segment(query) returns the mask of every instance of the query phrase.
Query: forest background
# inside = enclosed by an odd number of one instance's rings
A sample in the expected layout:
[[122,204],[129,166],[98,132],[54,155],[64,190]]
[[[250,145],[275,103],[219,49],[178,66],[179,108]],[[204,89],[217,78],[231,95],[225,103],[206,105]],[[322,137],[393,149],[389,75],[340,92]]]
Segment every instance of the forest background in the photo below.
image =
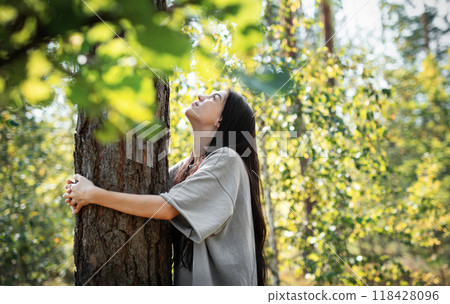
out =
[[160,74],[170,85],[170,147],[168,157],[170,166],[189,155],[191,147],[191,129],[182,111],[200,94],[231,86],[246,97],[256,114],[264,194],[263,204],[269,230],[266,251],[269,265],[269,285],[449,285],[450,281],[450,203],[450,127],[449,123],[450,97],[450,4],[444,0],[395,0],[223,1],[169,1],[165,12],[152,11],[148,1],[78,0],[63,1],[28,0],[0,2],[0,285],[74,285],[73,243],[75,219],[61,196],[67,178],[74,173],[73,154],[77,107],[83,107],[95,114],[106,108],[110,114],[104,129],[97,133],[100,141],[108,144],[140,121],[152,118],[155,110],[155,92],[151,81]]

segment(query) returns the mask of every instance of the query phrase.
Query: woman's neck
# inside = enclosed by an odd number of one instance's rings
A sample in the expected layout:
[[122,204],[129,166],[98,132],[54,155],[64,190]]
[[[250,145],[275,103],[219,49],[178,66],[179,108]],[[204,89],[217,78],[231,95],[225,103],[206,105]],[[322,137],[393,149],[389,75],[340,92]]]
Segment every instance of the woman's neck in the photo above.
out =
[[206,151],[206,147],[208,147],[215,133],[215,130],[205,131],[199,131],[194,130],[193,133],[193,149],[194,163],[197,163],[202,157],[205,153]]

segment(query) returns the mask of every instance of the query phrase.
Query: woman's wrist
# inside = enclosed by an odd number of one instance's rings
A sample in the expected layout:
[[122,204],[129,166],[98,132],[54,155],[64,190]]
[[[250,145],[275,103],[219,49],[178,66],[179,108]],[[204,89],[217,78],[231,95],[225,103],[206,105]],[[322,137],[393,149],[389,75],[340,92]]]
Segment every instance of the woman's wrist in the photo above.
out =
[[89,203],[92,204],[99,204],[100,200],[101,202],[101,197],[104,193],[106,190],[96,186],[94,186],[90,191],[89,199]]

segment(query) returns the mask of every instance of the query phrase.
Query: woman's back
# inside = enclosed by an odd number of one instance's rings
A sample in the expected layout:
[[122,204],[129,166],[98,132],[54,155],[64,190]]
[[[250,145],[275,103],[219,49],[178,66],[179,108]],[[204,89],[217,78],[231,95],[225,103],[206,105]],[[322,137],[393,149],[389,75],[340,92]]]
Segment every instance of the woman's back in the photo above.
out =
[[[192,272],[178,264],[174,267],[174,285],[257,285],[257,273],[253,221],[251,207],[251,197],[249,180],[245,165],[238,153],[226,146],[215,150],[207,156],[196,172],[185,180],[171,188],[169,192],[160,194],[181,213],[170,221],[184,236],[193,240],[193,267]],[[170,168],[170,182],[172,183],[177,169],[184,163],[185,159]]]

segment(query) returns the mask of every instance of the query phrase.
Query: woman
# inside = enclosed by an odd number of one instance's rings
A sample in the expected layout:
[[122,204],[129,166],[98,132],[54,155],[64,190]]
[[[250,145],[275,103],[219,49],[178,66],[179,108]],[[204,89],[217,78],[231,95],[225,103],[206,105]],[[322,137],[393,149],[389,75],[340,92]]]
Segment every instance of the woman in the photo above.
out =
[[256,150],[255,121],[251,107],[239,94],[228,89],[207,95],[199,95],[198,100],[191,103],[185,114],[193,129],[193,149],[191,155],[169,168],[171,189],[167,192],[155,195],[128,194],[101,189],[79,174],[74,175],[77,184],[68,179],[64,196],[76,215],[84,205],[97,204],[137,216],[169,220],[173,226],[174,252],[174,285],[265,285],[266,277],[266,264],[263,250],[266,234],[265,221],[261,206],[260,195],[262,186],[259,179],[260,167]]

